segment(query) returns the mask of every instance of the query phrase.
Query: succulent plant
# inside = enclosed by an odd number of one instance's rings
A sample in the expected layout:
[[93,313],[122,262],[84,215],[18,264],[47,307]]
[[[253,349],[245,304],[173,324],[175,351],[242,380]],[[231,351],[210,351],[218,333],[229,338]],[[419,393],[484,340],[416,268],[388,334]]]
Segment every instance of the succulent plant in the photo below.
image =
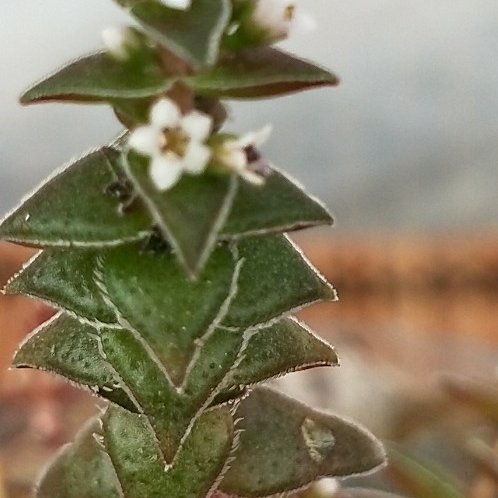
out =
[[291,315],[294,311],[319,301],[336,299],[335,291],[301,253],[286,232],[333,222],[327,210],[261,153],[258,146],[269,136],[269,127],[239,136],[225,131],[226,108],[221,99],[263,99],[339,82],[330,71],[272,46],[287,35],[298,18],[294,5],[276,0],[118,0],[133,20],[133,26],[107,29],[104,34],[105,49],[72,62],[27,90],[20,99],[25,105],[40,102],[104,103],[111,106],[126,130],[115,140],[60,169],[0,223],[0,239],[42,249],[7,284],[5,292],[36,297],[58,310],[24,340],[13,361],[14,365],[50,371],[105,400],[104,409],[84,426],[74,442],[62,448],[42,477],[37,489],[37,497],[204,498],[215,492],[246,497],[262,497],[300,489],[325,476],[341,477],[369,471],[384,463],[383,447],[368,431],[337,416],[313,409],[260,384],[289,372],[339,363],[334,349]]

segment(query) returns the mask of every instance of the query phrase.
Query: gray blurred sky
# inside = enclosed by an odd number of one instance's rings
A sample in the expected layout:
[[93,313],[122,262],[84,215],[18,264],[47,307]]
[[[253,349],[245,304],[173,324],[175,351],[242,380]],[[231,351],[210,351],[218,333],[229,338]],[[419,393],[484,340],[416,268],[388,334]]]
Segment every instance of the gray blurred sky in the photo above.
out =
[[[318,31],[289,40],[284,46],[331,68],[341,77],[342,86],[255,104],[234,103],[232,128],[244,131],[271,122],[275,125],[274,135],[265,150],[275,163],[290,171],[328,203],[339,220],[340,230],[363,228],[464,228],[498,224],[498,3],[494,0],[307,0],[299,3],[319,20]],[[99,48],[101,28],[126,20],[121,11],[109,0],[26,0],[10,3],[0,16],[0,68],[0,211],[5,211],[54,168],[86,150],[110,140],[120,128],[107,108],[51,104],[23,108],[16,104],[20,91],[43,75],[79,55]]]

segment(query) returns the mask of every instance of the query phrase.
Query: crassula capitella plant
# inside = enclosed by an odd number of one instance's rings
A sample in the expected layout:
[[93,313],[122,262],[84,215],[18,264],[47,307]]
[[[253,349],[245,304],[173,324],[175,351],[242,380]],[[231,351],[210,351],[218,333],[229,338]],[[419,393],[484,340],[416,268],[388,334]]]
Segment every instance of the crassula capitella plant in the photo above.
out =
[[257,148],[270,134],[270,127],[237,136],[224,129],[227,112],[221,99],[259,99],[337,83],[336,77],[327,70],[273,47],[300,20],[293,4],[276,0],[118,0],[131,17],[134,25],[104,30],[104,50],[78,59],[28,89],[20,99],[23,104],[51,101],[109,104],[126,129],[117,139],[60,169],[1,222],[0,238],[41,249],[7,284],[4,292],[35,297],[59,310],[26,338],[14,357],[13,365],[51,371],[103,399],[102,409],[48,467],[36,488],[38,497],[206,498],[215,492],[243,497],[262,497],[300,489],[325,476],[341,477],[370,471],[384,462],[383,448],[367,431],[334,415],[319,412],[260,384],[285,373],[338,363],[335,351],[290,314],[320,300],[335,300],[335,291],[306,260],[285,232],[333,222],[327,210],[273,165]]

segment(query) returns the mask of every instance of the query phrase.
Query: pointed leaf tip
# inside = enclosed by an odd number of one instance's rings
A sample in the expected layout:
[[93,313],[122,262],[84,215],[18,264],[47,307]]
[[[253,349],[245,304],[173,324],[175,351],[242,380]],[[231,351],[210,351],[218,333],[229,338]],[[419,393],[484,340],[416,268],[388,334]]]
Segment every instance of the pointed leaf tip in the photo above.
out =
[[259,329],[250,339],[244,353],[244,358],[228,377],[225,384],[233,388],[241,385],[250,386],[279,376],[288,373],[297,371],[316,366],[338,366],[339,360],[334,348],[314,334],[304,326],[294,319],[290,318],[284,318],[273,325]]
[[275,236],[244,239],[240,240],[237,245],[240,255],[244,260],[238,286],[238,292],[231,304],[223,323],[228,326],[245,327],[261,324],[314,303],[325,300],[336,300],[336,295],[334,289],[310,264],[292,242],[284,234]]
[[129,410],[136,411],[136,407],[124,389],[119,378],[104,357],[99,342],[96,329],[73,318],[63,313],[59,313],[26,338],[17,352],[13,360],[13,366],[19,368],[29,367],[52,372],[64,377],[73,382],[110,401],[125,407]]
[[225,57],[215,66],[207,71],[199,73],[186,79],[186,82],[200,94],[211,95],[228,98],[245,99],[272,97],[323,86],[336,86],[339,82],[338,78],[326,69],[282,51],[271,47],[261,47],[241,52]]
[[159,43],[179,57],[192,65],[196,68],[200,68],[214,64],[217,60],[220,42],[222,36],[230,19],[231,7],[230,0],[195,0],[187,11],[168,8],[160,2],[149,0],[144,0],[132,6],[131,13],[135,18],[149,33]]
[[86,320],[112,324],[116,323],[115,313],[106,305],[95,279],[98,253],[94,250],[80,249],[55,249],[47,249],[40,253],[35,258],[7,283],[5,290],[7,294],[23,294],[38,298],[56,307],[70,312]]
[[323,204],[308,194],[289,177],[276,169],[272,169],[262,186],[255,186],[246,182],[241,182],[229,216],[222,230],[222,238],[234,238],[256,235],[263,235],[280,232],[286,232],[319,225],[331,225],[333,221],[332,217]]
[[62,247],[75,246],[100,247],[108,245],[115,245],[145,238],[150,230],[152,221],[146,210],[141,206],[135,203],[124,212],[122,200],[106,191],[122,179],[123,173],[120,168],[120,153],[112,148],[105,147],[88,154],[58,171],[38,188],[0,223],[0,239],[38,247]]
[[198,275],[214,248],[220,231],[230,211],[237,190],[238,182],[235,176],[209,174],[207,173],[200,176],[184,175],[174,187],[165,192],[159,191],[150,179],[148,159],[130,151],[127,162],[127,173],[135,188],[161,233],[176,251],[176,255],[191,277]]
[[81,58],[68,64],[26,90],[20,97],[21,104],[29,104],[46,101],[95,102],[108,102],[119,99],[137,99],[155,96],[168,90],[174,82],[174,78],[166,77],[160,65],[151,61],[146,68],[137,69],[114,59],[104,52],[99,52]]

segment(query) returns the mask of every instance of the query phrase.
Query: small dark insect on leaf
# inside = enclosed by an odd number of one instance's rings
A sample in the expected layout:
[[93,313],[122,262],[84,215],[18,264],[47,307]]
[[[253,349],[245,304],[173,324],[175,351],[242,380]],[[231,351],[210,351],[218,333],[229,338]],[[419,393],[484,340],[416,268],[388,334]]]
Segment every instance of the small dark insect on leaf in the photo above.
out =
[[167,240],[164,237],[157,226],[153,226],[151,231],[148,237],[144,240],[141,248],[143,252],[152,252],[154,253],[167,252],[171,250],[171,247]]
[[131,183],[127,177],[121,176],[115,181],[106,186],[104,190],[104,193],[119,200],[121,204],[119,209],[123,214],[131,211],[133,205],[137,199],[134,193],[133,187]]

